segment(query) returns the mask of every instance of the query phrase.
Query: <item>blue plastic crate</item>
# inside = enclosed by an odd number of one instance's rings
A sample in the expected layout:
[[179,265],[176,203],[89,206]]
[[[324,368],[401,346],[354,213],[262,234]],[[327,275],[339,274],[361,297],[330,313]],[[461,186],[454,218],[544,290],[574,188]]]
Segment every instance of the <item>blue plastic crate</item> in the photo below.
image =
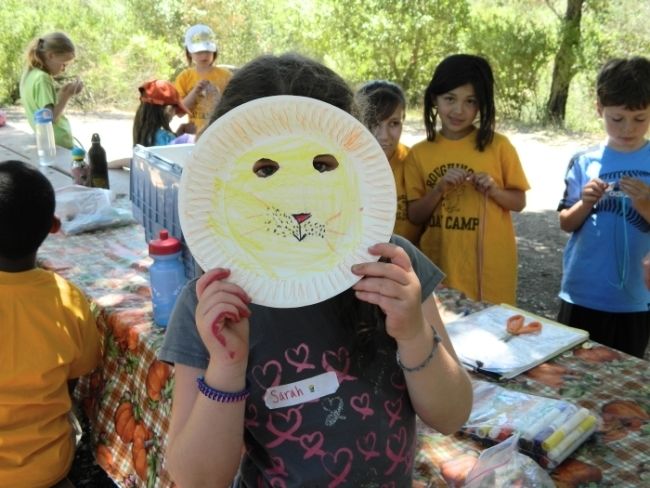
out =
[[167,229],[170,236],[174,236],[181,241],[186,278],[191,279],[198,276],[203,272],[194,259],[185,242],[180,225],[178,211],[178,192],[183,165],[194,146],[192,143],[166,146],[144,147],[140,145],[134,146],[130,175],[130,196],[134,218],[143,225],[145,232],[145,238],[146,242],[158,237],[160,229]]

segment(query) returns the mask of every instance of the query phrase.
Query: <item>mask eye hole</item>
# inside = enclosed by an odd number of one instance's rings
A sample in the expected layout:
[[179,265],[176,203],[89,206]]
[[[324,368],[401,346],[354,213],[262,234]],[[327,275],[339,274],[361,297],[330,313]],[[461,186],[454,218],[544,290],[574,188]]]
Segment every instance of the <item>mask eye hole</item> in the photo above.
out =
[[263,178],[269,177],[279,170],[280,166],[277,162],[266,158],[262,158],[255,162],[252,169],[253,171],[258,177]]
[[315,156],[313,160],[313,166],[317,171],[321,173],[335,170],[339,165],[337,159],[333,156],[329,154],[324,154]]

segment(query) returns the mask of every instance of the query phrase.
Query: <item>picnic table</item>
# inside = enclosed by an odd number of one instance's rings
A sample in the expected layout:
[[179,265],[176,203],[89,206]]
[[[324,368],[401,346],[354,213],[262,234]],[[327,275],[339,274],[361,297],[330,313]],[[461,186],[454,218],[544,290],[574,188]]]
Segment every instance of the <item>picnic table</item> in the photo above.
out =
[[[173,367],[157,360],[156,356],[163,339],[165,330],[153,325],[148,273],[151,261],[147,254],[143,226],[133,225],[71,236],[50,235],[39,252],[39,262],[45,267],[56,271],[79,286],[90,298],[102,339],[103,361],[101,368],[81,381],[76,393],[91,422],[94,450],[97,461],[119,486],[172,487],[173,483],[165,469],[164,458],[174,377]],[[589,349],[579,346],[501,385],[518,391],[571,401],[598,414],[603,420],[596,434],[555,470],[552,475],[558,486],[575,486],[592,482],[597,486],[638,487],[648,483],[650,476],[650,373],[648,362],[592,342]],[[461,434],[442,436],[420,422],[418,428],[419,446],[414,464],[414,487],[447,486],[441,472],[448,473],[455,462],[478,455],[487,446]],[[435,293],[444,321],[482,309],[489,304],[470,300],[456,290],[439,286]]]

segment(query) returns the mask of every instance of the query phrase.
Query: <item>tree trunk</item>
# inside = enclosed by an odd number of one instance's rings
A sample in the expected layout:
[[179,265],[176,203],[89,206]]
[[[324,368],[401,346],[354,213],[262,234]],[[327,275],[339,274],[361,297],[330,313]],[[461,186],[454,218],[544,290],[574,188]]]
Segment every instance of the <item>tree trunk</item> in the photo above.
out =
[[562,23],[561,42],[555,57],[550,93],[546,109],[546,121],[562,125],[565,119],[567,99],[571,80],[575,74],[574,65],[580,48],[581,40],[580,28],[583,0],[567,0],[567,8]]

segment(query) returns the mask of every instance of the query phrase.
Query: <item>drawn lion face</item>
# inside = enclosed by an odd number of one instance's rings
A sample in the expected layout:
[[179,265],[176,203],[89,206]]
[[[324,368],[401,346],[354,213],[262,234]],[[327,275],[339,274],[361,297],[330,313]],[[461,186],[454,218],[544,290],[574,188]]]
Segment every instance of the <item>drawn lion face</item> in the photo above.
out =
[[349,270],[353,263],[377,259],[367,255],[367,248],[374,243],[387,240],[392,230],[396,201],[392,174],[384,155],[374,138],[358,121],[345,112],[317,100],[299,97],[282,96],[259,99],[241,106],[219,119],[203,133],[183,171],[179,202],[183,233],[197,262],[206,270],[218,266],[232,269],[232,279],[246,289],[256,303],[277,306],[298,306],[323,300],[351,286],[357,279]]

